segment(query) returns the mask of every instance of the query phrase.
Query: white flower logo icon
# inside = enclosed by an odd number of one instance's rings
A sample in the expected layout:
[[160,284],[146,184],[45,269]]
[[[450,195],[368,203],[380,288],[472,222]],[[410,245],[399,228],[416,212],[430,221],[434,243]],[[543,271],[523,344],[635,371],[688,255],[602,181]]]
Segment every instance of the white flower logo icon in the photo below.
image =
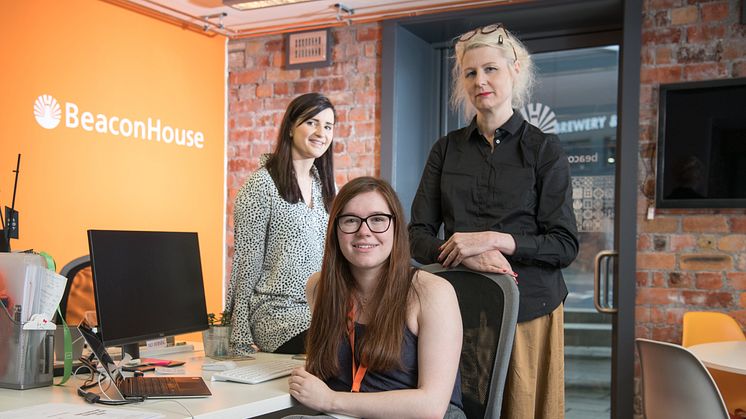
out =
[[519,110],[526,120],[537,127],[542,131],[546,133],[555,134],[557,133],[557,122],[555,114],[550,107],[541,103],[530,103]]
[[46,129],[53,129],[59,124],[61,117],[61,109],[59,104],[55,98],[50,95],[43,94],[37,98],[34,104],[34,117],[39,125]]

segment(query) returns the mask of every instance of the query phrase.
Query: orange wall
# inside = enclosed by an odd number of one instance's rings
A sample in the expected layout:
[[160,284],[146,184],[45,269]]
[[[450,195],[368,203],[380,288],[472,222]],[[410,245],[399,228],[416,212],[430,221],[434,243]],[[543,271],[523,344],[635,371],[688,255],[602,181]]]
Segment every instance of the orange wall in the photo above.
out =
[[[59,268],[74,258],[88,253],[86,229],[131,229],[199,232],[208,309],[216,311],[222,307],[225,145],[225,38],[193,32],[98,0],[41,1],[7,2],[5,23],[0,28],[2,65],[0,81],[0,204],[10,206],[13,187],[13,172],[18,152],[22,154],[16,209],[20,211],[20,239],[10,242],[14,250],[32,249],[48,251],[56,260]],[[78,106],[78,123],[84,111],[116,118],[113,125],[118,132],[123,118],[135,121],[160,120],[160,125],[204,134],[203,148],[182,146],[161,141],[142,139],[67,127],[66,102]],[[53,96],[62,108],[58,127],[46,130],[35,121],[34,104],[42,93]]]

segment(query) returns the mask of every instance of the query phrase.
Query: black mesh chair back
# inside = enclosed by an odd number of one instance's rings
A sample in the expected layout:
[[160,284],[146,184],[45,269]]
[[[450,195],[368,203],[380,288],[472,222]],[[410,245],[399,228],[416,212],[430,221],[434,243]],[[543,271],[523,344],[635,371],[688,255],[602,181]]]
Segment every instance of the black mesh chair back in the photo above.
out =
[[455,289],[459,303],[463,325],[463,341],[460,365],[463,404],[467,418],[500,418],[503,391],[513,343],[518,311],[518,290],[513,278],[506,275],[479,273],[461,268],[445,269],[440,264],[432,264],[420,268],[442,277],[450,282]]

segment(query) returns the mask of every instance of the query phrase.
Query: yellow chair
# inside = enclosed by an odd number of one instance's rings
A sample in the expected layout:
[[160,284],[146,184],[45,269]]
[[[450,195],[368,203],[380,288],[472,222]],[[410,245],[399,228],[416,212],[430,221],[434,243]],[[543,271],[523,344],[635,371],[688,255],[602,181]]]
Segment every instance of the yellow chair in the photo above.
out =
[[[683,329],[682,346],[687,347],[704,343],[727,341],[746,341],[746,337],[737,321],[725,313],[713,312],[686,312],[683,318]],[[733,413],[738,408],[746,410],[746,376],[708,368],[722,395],[729,412]]]

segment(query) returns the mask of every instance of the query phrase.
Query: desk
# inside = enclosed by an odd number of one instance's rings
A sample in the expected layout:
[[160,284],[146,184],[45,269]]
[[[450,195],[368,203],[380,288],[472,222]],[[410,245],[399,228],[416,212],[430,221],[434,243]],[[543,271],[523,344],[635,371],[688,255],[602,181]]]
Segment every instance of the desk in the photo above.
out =
[[[205,359],[203,350],[189,353],[179,353],[166,355],[162,358],[185,361],[186,375],[193,376],[202,376],[213,395],[207,398],[187,399],[175,399],[188,409],[195,418],[244,418],[264,414],[291,407],[295,404],[288,392],[287,376],[256,385],[227,382],[210,382],[213,371],[202,371],[201,367]],[[63,386],[55,386],[24,390],[0,389],[0,411],[12,410],[47,403],[68,403],[88,405],[76,392],[77,387],[83,382],[73,377]],[[139,403],[119,407],[105,406],[120,409],[130,409],[161,413],[167,418],[181,418],[190,416],[178,403],[161,399],[154,399]],[[291,355],[285,355],[266,353],[259,353],[254,356],[259,360],[288,357]],[[239,367],[256,361],[249,360],[236,363]],[[59,381],[60,377],[55,377],[55,381]]]
[[713,369],[739,374],[746,375],[746,341],[725,341],[723,342],[717,342],[695,345],[688,348],[706,366]]

